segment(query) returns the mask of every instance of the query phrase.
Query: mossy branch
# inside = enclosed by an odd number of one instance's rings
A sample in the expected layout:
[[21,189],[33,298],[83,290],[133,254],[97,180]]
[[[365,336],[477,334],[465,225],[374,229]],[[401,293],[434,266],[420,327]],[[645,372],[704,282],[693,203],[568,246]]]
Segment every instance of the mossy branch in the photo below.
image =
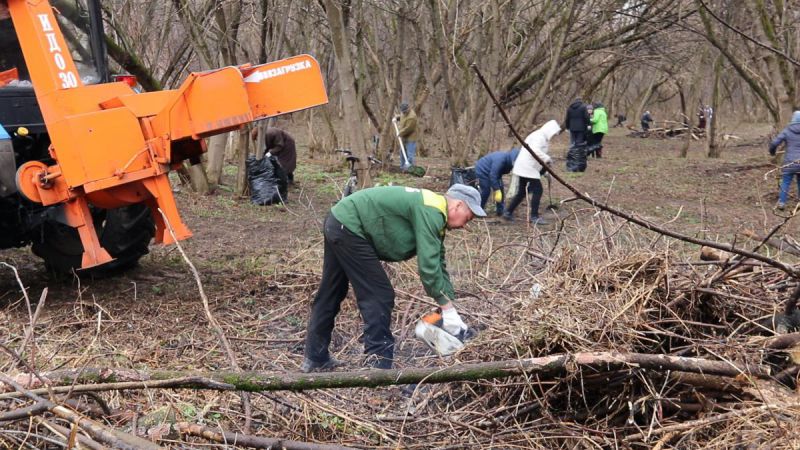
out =
[[[653,354],[605,352],[585,352],[516,360],[456,365],[446,367],[313,373],[275,373],[220,371],[205,373],[193,373],[185,371],[150,371],[123,369],[103,369],[93,368],[55,371],[41,375],[51,382],[53,391],[57,393],[63,389],[76,393],[80,392],[166,388],[223,390],[256,392],[289,390],[296,391],[337,388],[372,387],[424,383],[428,384],[484,380],[534,374],[540,379],[554,379],[582,370],[605,372],[633,369],[695,373],[709,376],[769,378],[769,369],[762,366],[746,366],[724,361]],[[23,375],[16,378],[19,382],[33,384],[37,379]],[[16,397],[14,393],[0,394],[0,399]]]

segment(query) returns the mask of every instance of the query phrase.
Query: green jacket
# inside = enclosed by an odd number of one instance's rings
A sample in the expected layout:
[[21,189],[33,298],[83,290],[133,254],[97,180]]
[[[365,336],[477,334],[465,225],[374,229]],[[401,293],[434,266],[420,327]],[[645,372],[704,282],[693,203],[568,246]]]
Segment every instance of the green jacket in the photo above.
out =
[[398,125],[399,131],[399,136],[403,138],[403,142],[416,142],[418,139],[418,121],[417,116],[414,110],[409,110],[407,114],[402,114]]
[[369,241],[374,248],[379,259],[385,261],[403,261],[417,255],[418,269],[421,281],[427,293],[441,305],[455,298],[455,293],[446,268],[444,242],[447,219],[447,205],[446,198],[429,190],[397,186],[383,186],[361,190],[341,200],[331,210],[332,215],[351,232]]
[[608,128],[607,113],[604,107],[598,107],[594,109],[593,114],[590,120],[592,127],[592,133],[608,134]]

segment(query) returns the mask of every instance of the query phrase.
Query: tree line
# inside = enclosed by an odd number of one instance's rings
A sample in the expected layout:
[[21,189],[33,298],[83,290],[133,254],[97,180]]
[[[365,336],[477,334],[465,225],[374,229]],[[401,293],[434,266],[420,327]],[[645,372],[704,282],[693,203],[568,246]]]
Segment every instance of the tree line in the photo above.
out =
[[[300,114],[308,130],[307,141],[313,153],[348,146],[361,156],[375,152],[384,160],[395,142],[391,120],[403,100],[413,105],[425,122],[427,148],[459,166],[510,142],[506,128],[470,66],[477,65],[519,129],[531,130],[546,118],[561,119],[565,106],[577,97],[605,102],[610,115],[620,113],[636,120],[646,108],[674,121],[692,121],[699,105],[714,105],[715,117],[744,122],[767,121],[778,129],[800,103],[800,0],[527,0],[519,1],[497,0],[104,0],[103,4],[109,54],[120,70],[135,74],[146,91],[176,87],[189,72],[245,63],[261,63],[305,52],[317,57],[323,69],[331,101],[329,105]],[[226,156],[242,165],[247,154],[256,150],[245,129],[237,135],[211,138],[204,173],[211,185],[218,184]],[[65,15],[80,20],[87,10],[83,0],[55,0],[54,5]],[[361,167],[362,182],[370,183],[366,166]],[[245,182],[241,169],[237,188],[242,189]]]

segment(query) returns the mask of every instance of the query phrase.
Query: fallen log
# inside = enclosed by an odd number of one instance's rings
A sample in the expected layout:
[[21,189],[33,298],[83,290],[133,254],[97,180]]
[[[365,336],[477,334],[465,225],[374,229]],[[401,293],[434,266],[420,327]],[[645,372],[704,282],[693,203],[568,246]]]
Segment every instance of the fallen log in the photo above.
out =
[[260,437],[238,433],[224,432],[219,432],[197,424],[191,424],[187,422],[180,422],[175,424],[175,428],[182,434],[186,434],[201,437],[216,442],[224,444],[263,449],[308,450],[355,450],[354,448],[335,445],[320,444],[295,441],[273,438]]
[[774,350],[782,350],[790,348],[800,344],[800,332],[794,332],[796,333],[791,333],[777,336],[769,338],[764,342],[764,347]]
[[769,239],[764,240],[764,237],[759,235],[755,231],[751,230],[745,230],[741,233],[752,240],[760,242],[763,241],[765,244],[778,250],[795,256],[800,256],[800,251],[790,244],[779,239],[770,237]]
[[[607,352],[584,352],[516,360],[453,365],[448,367],[418,368],[407,368],[391,370],[366,370],[316,373],[275,373],[218,371],[206,373],[192,373],[176,371],[141,371],[126,369],[100,369],[64,370],[41,374],[51,385],[50,391],[57,393],[68,389],[72,393],[158,388],[203,389],[256,392],[288,390],[297,391],[336,388],[371,387],[424,383],[428,384],[484,380],[534,374],[540,379],[554,379],[582,370],[592,372],[604,372],[635,369],[642,369],[662,372],[671,371],[730,377],[746,376],[767,379],[771,375],[768,367],[699,358],[652,354]],[[35,383],[36,379],[25,374],[18,377],[21,382]],[[0,399],[15,398],[18,394],[0,394]]]

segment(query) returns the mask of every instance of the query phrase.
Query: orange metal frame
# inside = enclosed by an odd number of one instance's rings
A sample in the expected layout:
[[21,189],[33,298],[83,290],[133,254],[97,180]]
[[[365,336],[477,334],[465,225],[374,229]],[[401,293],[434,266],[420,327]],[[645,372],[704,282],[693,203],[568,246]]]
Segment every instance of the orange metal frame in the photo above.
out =
[[144,202],[150,207],[156,224],[156,242],[173,243],[160,209],[178,239],[188,238],[192,233],[180,218],[167,175],[170,169],[175,168],[185,159],[196,157],[206,151],[203,138],[238,129],[248,122],[325,104],[328,100],[318,62],[307,54],[257,66],[228,67],[201,73],[194,73],[176,90],[137,94],[123,82],[84,86],[82,82],[48,0],[0,0],[0,12],[6,2],[17,33],[40,107],[52,142],[50,154],[58,163],[51,166],[38,162],[28,162],[17,171],[17,182],[20,192],[31,200],[47,205],[63,204],[68,223],[77,229],[84,247],[83,268],[104,263],[113,259],[100,245],[89,211],[89,203],[106,209]]

